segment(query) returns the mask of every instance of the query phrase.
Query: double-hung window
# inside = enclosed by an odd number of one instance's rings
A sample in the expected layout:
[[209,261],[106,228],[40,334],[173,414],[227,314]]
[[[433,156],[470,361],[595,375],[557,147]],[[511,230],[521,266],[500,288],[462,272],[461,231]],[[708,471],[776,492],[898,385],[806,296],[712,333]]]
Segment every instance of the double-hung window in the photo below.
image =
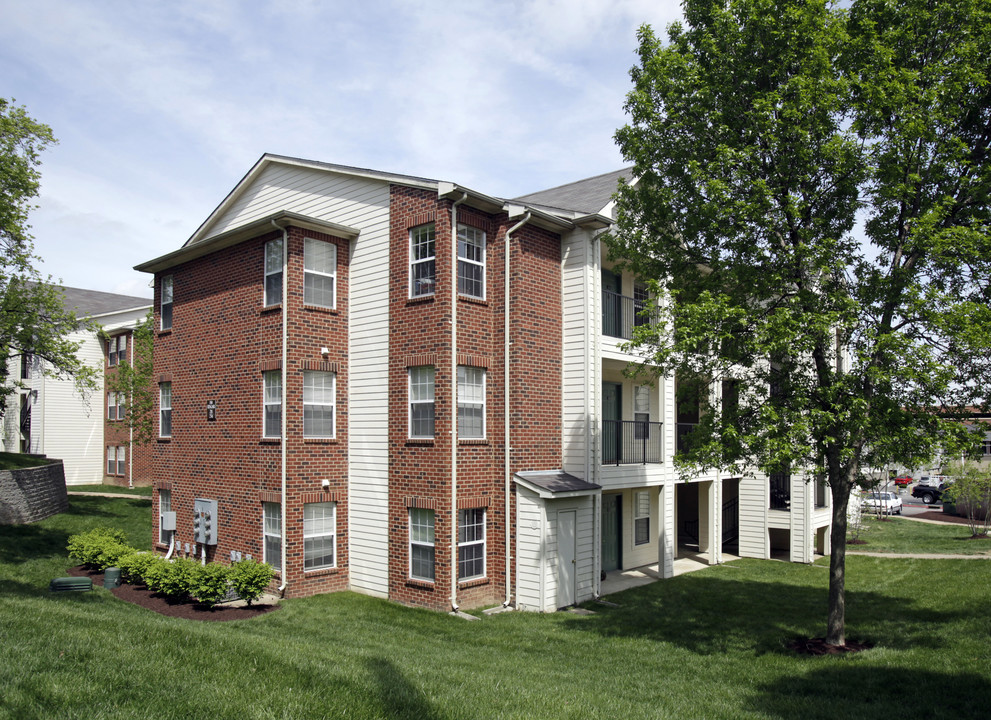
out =
[[645,385],[634,386],[634,418],[635,422],[634,431],[634,437],[638,440],[643,440],[649,438],[650,404],[650,387]]
[[162,517],[164,513],[171,512],[172,508],[171,501],[171,491],[163,489],[158,491],[159,497],[159,542],[166,545],[170,542],[173,531],[162,529],[163,524]]
[[458,578],[462,581],[485,577],[485,508],[480,508],[458,510],[459,523],[458,528]]
[[126,474],[126,446],[117,446],[117,461],[116,474],[122,476]]
[[118,364],[123,365],[128,363],[127,352],[127,335],[121,335],[117,337],[117,360]]
[[165,331],[172,329],[173,317],[173,275],[168,275],[161,278],[160,301],[160,330]]
[[433,295],[435,291],[435,228],[434,223],[426,224],[410,229],[410,297],[414,298],[419,297]]
[[433,438],[435,426],[435,370],[433,366],[418,366],[409,368],[409,395],[410,403],[409,436],[413,438]]
[[277,570],[281,570],[281,538],[282,532],[281,503],[263,502],[263,560]]
[[112,392],[108,392],[107,397],[107,420],[114,420],[118,419],[117,414],[117,393]]
[[336,245],[330,242],[308,238],[304,238],[304,304],[314,306],[326,308],[336,308],[336,277],[337,249]]
[[107,446],[107,460],[106,475],[112,475],[116,474],[116,448],[113,446]]
[[457,366],[458,438],[481,439],[485,437],[485,370],[481,368],[468,366]]
[[166,438],[171,437],[172,433],[172,401],[171,382],[163,382],[159,384],[160,390],[160,397],[159,402],[160,410],[159,437]]
[[649,543],[650,523],[650,502],[649,491],[643,490],[634,492],[634,545],[641,545]]
[[433,510],[420,508],[409,508],[410,565],[410,578],[433,582],[435,578],[435,553],[434,540],[435,514]]
[[281,304],[282,300],[283,268],[283,242],[281,238],[265,242],[264,251],[264,307]]
[[482,230],[462,225],[458,225],[458,290],[459,294],[474,298],[485,299],[485,234]]
[[126,446],[107,446],[107,475],[118,475],[122,476],[126,474]]
[[335,567],[335,527],[336,507],[334,502],[304,503],[304,570],[314,570],[324,568]]
[[263,436],[267,438],[281,437],[282,407],[282,370],[277,370],[263,372]]
[[303,432],[304,438],[333,438],[335,434],[334,422],[335,414],[335,374],[331,372],[309,371],[303,371]]
[[108,351],[108,365],[113,368],[117,363],[117,337],[108,339],[107,343]]

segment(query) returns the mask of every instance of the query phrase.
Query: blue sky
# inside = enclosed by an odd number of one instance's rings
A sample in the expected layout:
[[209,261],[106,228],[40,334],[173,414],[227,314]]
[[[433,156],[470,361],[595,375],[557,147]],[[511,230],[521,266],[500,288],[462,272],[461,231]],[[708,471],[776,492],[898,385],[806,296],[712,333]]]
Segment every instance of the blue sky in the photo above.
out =
[[637,27],[646,21],[660,31],[681,14],[674,0],[535,0],[531,2],[336,1],[296,0],[207,0],[156,2],[73,0],[0,0],[0,96],[16,99],[35,118],[51,126],[60,143],[44,153],[42,193],[31,220],[41,271],[70,286],[149,296],[149,276],[131,270],[134,265],[180,247],[264,152],[453,181],[495,196],[515,196],[617,169],[624,165],[611,136],[625,121],[623,104],[635,55]]

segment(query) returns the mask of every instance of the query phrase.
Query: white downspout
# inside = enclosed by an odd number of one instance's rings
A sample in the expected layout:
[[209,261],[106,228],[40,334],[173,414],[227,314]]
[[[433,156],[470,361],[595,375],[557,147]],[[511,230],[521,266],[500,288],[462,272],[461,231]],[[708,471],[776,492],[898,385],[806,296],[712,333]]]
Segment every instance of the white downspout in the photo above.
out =
[[[133,470],[134,458],[133,425],[130,419],[130,415],[128,415],[129,436],[128,451],[128,487],[133,489]],[[134,351],[134,336],[133,332],[128,346],[129,360],[129,364],[133,369]],[[127,414],[132,413],[133,392],[128,398]]]
[[457,459],[458,434],[457,429],[457,334],[458,330],[457,319],[458,286],[457,207],[467,200],[468,193],[463,191],[462,198],[453,203],[451,209],[451,288],[452,292],[451,307],[451,356],[452,376],[451,399],[451,420],[452,424],[451,435],[451,548],[451,602],[452,610],[457,612],[459,608],[457,601],[458,559]]
[[510,533],[511,448],[510,387],[510,303],[511,295],[510,266],[511,236],[531,219],[531,212],[527,210],[524,218],[506,232],[504,254],[504,445],[504,510],[505,532],[505,570],[506,582],[504,608],[511,604],[512,596],[511,573],[511,538]]
[[[601,431],[601,401],[600,396],[602,384],[601,329],[602,306],[601,279],[601,236],[606,229],[594,233],[592,244],[593,257],[592,262],[593,276],[591,280],[591,314],[588,325],[591,329],[592,371],[592,406],[591,410],[592,424],[588,449],[593,483],[601,485],[601,449],[600,445]],[[601,544],[601,512],[602,504],[600,491],[598,502],[599,510],[594,519],[597,531],[594,552],[597,558],[594,582],[597,589],[596,595],[601,597],[601,567],[602,563]]]
[[282,262],[282,335],[281,370],[281,424],[280,437],[281,459],[280,475],[281,481],[281,565],[282,583],[277,590],[283,598],[288,585],[287,548],[287,438],[287,365],[288,314],[289,310],[288,297],[288,230],[273,219],[271,223],[282,232],[283,251]]

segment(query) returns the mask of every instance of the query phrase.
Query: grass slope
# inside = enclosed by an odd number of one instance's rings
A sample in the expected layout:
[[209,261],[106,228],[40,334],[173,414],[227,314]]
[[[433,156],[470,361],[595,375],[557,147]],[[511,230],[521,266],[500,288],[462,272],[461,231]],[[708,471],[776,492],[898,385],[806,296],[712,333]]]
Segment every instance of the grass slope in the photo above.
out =
[[281,610],[253,620],[227,623],[198,623],[165,618],[117,600],[102,588],[89,593],[49,595],[46,583],[69,565],[63,549],[67,535],[101,523],[123,526],[134,544],[147,547],[151,537],[149,501],[75,497],[70,512],[33,525],[0,530],[0,718],[229,718],[241,720],[276,718],[743,718],[986,718],[991,694],[991,562],[849,558],[847,603],[849,637],[876,642],[876,649],[848,657],[800,658],[783,649],[790,637],[822,634],[826,611],[826,567],[743,560],[611,596],[621,607],[593,606],[595,615],[507,613],[472,622],[346,592],[284,602]]
[[866,544],[856,546],[850,545],[848,549],[856,551],[929,554],[959,554],[968,555],[985,553],[991,551],[991,539],[987,538],[971,539],[971,532],[968,524],[958,523],[949,523],[943,524],[925,523],[904,518],[892,518],[884,520],[870,518],[865,521],[860,537]]

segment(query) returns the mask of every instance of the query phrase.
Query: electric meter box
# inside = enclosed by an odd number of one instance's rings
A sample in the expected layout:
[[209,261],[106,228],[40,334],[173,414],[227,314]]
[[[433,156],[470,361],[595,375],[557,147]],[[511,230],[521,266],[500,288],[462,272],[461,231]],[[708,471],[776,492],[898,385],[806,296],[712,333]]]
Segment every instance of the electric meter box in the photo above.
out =
[[161,514],[160,529],[163,531],[176,531],[176,515],[175,511],[163,511]]
[[199,544],[212,545],[217,545],[217,529],[218,521],[216,500],[197,498],[194,502],[194,541]]

